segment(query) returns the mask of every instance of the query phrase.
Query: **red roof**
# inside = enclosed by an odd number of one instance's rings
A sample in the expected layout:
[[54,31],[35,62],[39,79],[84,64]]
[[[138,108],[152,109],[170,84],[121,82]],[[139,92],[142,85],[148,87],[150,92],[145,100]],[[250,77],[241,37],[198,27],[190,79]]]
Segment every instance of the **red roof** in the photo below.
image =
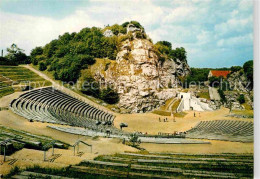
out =
[[211,70],[212,76],[214,76],[218,77],[223,76],[225,79],[227,76],[231,71],[221,71],[215,70]]

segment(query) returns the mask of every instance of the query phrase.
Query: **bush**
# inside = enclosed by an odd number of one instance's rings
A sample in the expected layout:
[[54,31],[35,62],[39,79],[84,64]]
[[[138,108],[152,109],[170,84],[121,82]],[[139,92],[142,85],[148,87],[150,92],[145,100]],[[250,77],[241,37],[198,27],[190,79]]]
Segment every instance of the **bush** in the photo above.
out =
[[246,75],[248,80],[250,83],[249,87],[252,89],[253,87],[253,60],[249,60],[251,61],[246,61],[248,62],[244,63],[243,67],[245,75]]
[[245,102],[245,98],[243,94],[240,94],[237,100],[238,100],[240,104],[246,103]]
[[186,60],[187,56],[187,52],[186,52],[185,48],[181,47],[180,48],[176,48],[176,49],[170,51],[169,56],[176,61],[177,61],[177,59],[183,62],[184,62],[188,61]]
[[243,68],[240,66],[232,66],[231,69],[231,73],[233,73],[241,70]]
[[209,78],[209,85],[212,87],[219,87],[220,83],[220,78],[216,77],[217,76],[213,76]]
[[218,92],[220,96],[222,102],[226,102],[227,101],[224,93],[223,90],[219,89],[218,88]]
[[107,89],[104,89],[101,91],[100,98],[106,102],[106,103],[110,104],[114,104],[118,102],[119,100],[119,96],[117,92],[110,88],[105,88]]
[[144,38],[142,33],[139,31],[137,31],[135,35],[136,35],[136,38],[143,39]]
[[42,71],[46,70],[47,68],[47,67],[44,62],[40,62],[39,65],[39,70]]
[[90,71],[86,70],[88,71],[85,71],[82,75],[80,79],[83,81],[80,81],[84,84],[82,84],[82,88],[81,90],[84,94],[96,97],[97,98],[99,98],[100,94],[100,88],[99,83],[95,82],[95,80],[92,76],[90,72]]
[[14,61],[10,61],[6,58],[4,57],[0,57],[0,65],[17,65],[19,64]]

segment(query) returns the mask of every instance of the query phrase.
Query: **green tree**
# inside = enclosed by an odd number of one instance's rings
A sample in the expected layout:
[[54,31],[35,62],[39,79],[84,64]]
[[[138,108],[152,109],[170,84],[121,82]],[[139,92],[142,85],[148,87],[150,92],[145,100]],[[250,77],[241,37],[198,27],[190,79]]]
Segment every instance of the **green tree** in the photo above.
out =
[[237,100],[238,100],[240,104],[246,103],[245,102],[245,98],[243,94],[240,94]]
[[171,50],[169,56],[176,61],[178,59],[183,62],[187,61],[187,54],[185,48],[181,47],[179,48],[174,49],[176,50]]
[[252,89],[253,87],[253,60],[252,60],[245,62],[243,66],[244,72],[246,76],[250,83],[249,87]]
[[16,44],[12,44],[10,48],[7,48],[7,50],[8,54],[4,57],[11,63],[18,64],[26,63],[30,63],[30,60],[24,52],[23,54],[24,50],[20,49]]
[[84,71],[80,78],[81,83],[82,87],[81,85],[81,91],[85,94],[93,96],[97,98],[100,98],[100,87],[99,83],[96,82],[91,73],[90,70],[84,70]]
[[223,90],[219,89],[218,88],[218,92],[220,96],[221,100],[223,103],[226,102],[227,102],[225,95]]
[[39,65],[39,70],[42,71],[46,70],[47,68],[47,67],[44,62],[40,62]]
[[215,76],[213,76],[209,78],[209,85],[212,87],[219,87],[221,82],[220,80],[221,79]]
[[111,88],[108,87],[108,88],[102,90],[100,96],[100,98],[104,100],[106,103],[110,104],[114,104],[118,102],[119,100],[119,96],[117,92]]
[[130,142],[132,146],[136,147],[137,146],[141,143],[141,141],[138,136],[137,133],[132,133],[131,135],[130,133],[129,142]]
[[170,53],[171,49],[171,43],[166,41],[158,41],[155,45],[155,46],[160,53],[163,54],[168,55]]
[[36,48],[32,49],[30,54],[31,58],[34,58],[38,55],[42,55],[43,53],[43,48],[41,47],[34,47]]
[[231,69],[232,74],[233,73],[241,70],[243,68],[240,66],[232,66]]

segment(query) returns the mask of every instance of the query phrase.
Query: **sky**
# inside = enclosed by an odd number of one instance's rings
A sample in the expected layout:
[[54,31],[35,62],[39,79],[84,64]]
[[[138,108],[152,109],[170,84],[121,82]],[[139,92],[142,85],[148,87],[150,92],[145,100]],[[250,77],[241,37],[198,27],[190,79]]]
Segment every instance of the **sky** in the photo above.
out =
[[210,67],[214,68],[223,67],[228,67],[236,65],[242,65],[247,61],[253,59],[253,0],[148,0],[49,0],[0,0],[0,49],[5,49],[15,43],[20,48],[24,49],[25,53],[29,55],[31,50],[37,46],[42,46],[66,32],[79,32],[82,28],[95,26],[102,27],[106,25],[121,24],[124,22],[134,20],[139,21],[144,27],[146,32],[152,39],[155,44],[158,41],[165,40],[171,42],[173,47],[184,47],[187,52],[187,56],[188,64],[192,67]]

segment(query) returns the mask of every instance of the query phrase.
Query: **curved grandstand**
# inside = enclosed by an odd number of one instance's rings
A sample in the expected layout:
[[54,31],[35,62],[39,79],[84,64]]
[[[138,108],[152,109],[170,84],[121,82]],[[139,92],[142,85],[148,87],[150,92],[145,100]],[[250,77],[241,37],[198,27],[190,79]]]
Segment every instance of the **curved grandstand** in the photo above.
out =
[[253,131],[254,127],[253,126],[253,122],[238,121],[232,120],[215,120],[213,121],[202,121],[198,123],[195,127],[190,130],[187,131],[186,137],[191,138],[207,139],[222,140],[232,141],[243,142],[253,142]]
[[21,95],[18,99],[14,99],[10,104],[10,108],[17,114],[26,118],[30,120],[52,123],[64,124],[68,124],[74,126],[83,127],[96,130],[112,126],[115,116],[109,113],[99,109],[84,102],[70,96],[52,87],[48,87],[30,91]]

